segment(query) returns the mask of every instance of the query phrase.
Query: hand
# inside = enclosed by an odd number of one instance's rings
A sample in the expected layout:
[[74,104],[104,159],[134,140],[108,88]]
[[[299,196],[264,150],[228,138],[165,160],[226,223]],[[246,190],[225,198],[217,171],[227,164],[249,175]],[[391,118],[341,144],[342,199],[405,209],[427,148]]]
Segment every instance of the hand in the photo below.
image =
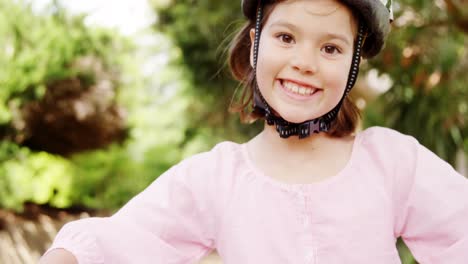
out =
[[45,255],[39,260],[39,264],[78,264],[78,262],[74,255],[68,251],[64,249],[54,249],[47,254]]

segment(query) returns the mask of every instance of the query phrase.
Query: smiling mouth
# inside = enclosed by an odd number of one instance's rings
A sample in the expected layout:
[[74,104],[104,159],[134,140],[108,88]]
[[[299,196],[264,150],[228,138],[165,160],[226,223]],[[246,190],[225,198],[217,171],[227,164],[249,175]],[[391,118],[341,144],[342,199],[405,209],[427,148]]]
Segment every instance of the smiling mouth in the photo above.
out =
[[281,85],[288,91],[294,94],[300,95],[303,96],[310,96],[312,95],[319,90],[321,90],[319,88],[315,88],[308,86],[301,85],[297,83],[285,80],[281,79],[283,80],[280,80]]

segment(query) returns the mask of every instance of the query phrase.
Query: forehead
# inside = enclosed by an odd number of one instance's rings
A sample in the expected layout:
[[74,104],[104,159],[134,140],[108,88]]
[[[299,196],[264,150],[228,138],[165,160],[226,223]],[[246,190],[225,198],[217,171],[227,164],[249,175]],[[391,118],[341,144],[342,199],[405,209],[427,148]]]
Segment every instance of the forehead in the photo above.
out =
[[307,13],[311,15],[320,16],[325,16],[330,15],[337,12],[343,14],[351,15],[352,17],[352,12],[349,7],[342,3],[338,0],[278,0],[269,5],[268,13],[272,13],[273,12],[280,7],[280,9],[286,9],[290,11],[294,9],[301,9]]

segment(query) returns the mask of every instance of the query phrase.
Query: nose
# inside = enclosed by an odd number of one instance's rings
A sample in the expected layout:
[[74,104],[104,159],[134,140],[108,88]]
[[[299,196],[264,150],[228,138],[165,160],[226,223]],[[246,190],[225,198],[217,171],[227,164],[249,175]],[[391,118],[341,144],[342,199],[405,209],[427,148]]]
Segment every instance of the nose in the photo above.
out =
[[315,54],[314,49],[308,46],[305,45],[301,47],[297,47],[295,51],[291,61],[291,65],[295,71],[298,71],[303,74],[314,74],[318,72],[319,68],[318,57],[316,53]]

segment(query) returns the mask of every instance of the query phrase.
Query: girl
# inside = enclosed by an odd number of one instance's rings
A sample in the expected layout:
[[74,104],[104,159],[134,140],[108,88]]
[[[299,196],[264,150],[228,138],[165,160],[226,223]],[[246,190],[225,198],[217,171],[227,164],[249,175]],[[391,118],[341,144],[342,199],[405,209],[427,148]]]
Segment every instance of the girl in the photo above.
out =
[[226,142],[219,144],[211,150],[183,161],[169,170],[110,218],[91,218],[70,223],[63,227],[41,263],[165,263],[195,263],[215,248],[225,263],[245,264],[254,263],[328,263],[401,263],[395,245],[396,239],[401,236],[420,263],[468,263],[468,181],[446,163],[418,143],[415,139],[385,128],[373,128],[354,134],[358,117],[358,110],[346,97],[355,82],[361,57],[370,58],[381,50],[391,19],[391,0],[306,0],[266,1],[242,0],[242,9],[249,21],[234,40],[231,50],[230,63],[233,73],[246,87],[241,106],[236,108],[245,119],[265,119],[265,128],[260,134],[245,144]]

